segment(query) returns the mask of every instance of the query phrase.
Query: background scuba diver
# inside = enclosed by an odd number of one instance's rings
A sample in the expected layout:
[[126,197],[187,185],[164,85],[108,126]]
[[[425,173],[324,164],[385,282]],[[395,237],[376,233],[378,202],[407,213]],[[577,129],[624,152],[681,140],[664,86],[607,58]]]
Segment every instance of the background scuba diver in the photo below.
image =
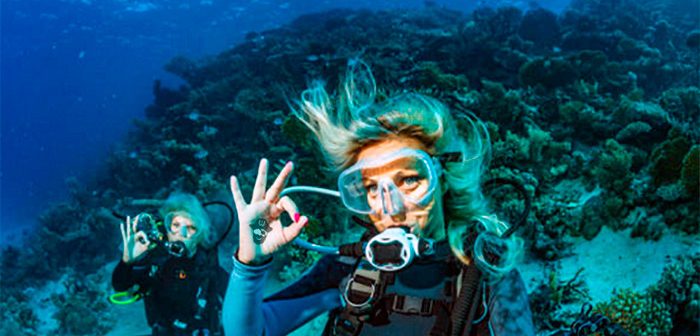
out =
[[[138,284],[138,293],[144,296],[147,321],[152,329],[153,335],[216,335],[222,333],[220,321],[221,306],[229,274],[219,266],[215,248],[212,257],[204,247],[210,236],[211,225],[208,215],[200,202],[193,195],[177,193],[170,196],[159,210],[160,214],[164,220],[156,226],[144,225],[150,219],[148,215],[140,215],[132,221],[129,217],[121,226],[124,250],[122,257],[113,272],[112,283],[115,291],[126,291]],[[157,241],[159,236],[167,239]]]
[[[503,236],[509,227],[488,212],[478,184],[491,149],[488,134],[477,118],[468,119],[468,140],[458,134],[456,124],[446,107],[434,99],[416,94],[400,94],[378,103],[374,102],[375,82],[367,66],[360,62],[351,62],[345,82],[345,100],[335,109],[321,83],[305,91],[296,114],[315,134],[331,166],[341,172],[338,183],[344,206],[371,221],[363,245],[367,249],[367,239],[380,237],[388,242],[408,241],[409,236],[427,238],[434,242],[433,253],[412,252],[418,256],[408,267],[384,272],[373,264],[396,263],[392,260],[369,262],[367,250],[359,259],[327,254],[299,280],[263,301],[263,288],[273,253],[296,238],[309,219],[301,216],[295,203],[281,193],[294,167],[288,162],[268,190],[266,186],[268,161],[261,160],[251,200],[246,204],[235,176],[231,176],[231,187],[240,225],[240,242],[224,304],[223,319],[224,329],[228,335],[285,335],[323,312],[331,311],[323,334],[340,335],[446,335],[534,335],[534,329],[524,284],[513,266],[523,244],[516,238]],[[295,222],[286,227],[281,225],[280,216],[285,211]]]

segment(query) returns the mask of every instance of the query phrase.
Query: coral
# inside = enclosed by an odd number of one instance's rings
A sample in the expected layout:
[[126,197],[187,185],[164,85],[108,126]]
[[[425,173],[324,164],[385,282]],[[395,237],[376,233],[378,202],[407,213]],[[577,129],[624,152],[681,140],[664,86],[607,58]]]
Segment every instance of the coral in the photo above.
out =
[[651,48],[643,41],[630,38],[626,36],[622,36],[624,37],[620,38],[615,48],[614,52],[619,59],[635,60],[641,57],[648,57],[659,58],[660,56],[659,50]]
[[610,139],[605,142],[605,148],[599,159],[595,164],[591,172],[602,186],[613,191],[621,192],[627,189],[631,182],[633,176],[630,170],[632,163],[632,156],[624,147],[614,140]]
[[626,96],[622,96],[618,105],[618,106],[613,113],[613,116],[618,123],[625,124],[631,123],[637,121],[641,121],[646,123],[657,129],[667,129],[669,128],[667,112],[660,106],[652,102],[645,102],[635,101]]
[[0,295],[3,299],[0,305],[0,335],[36,335],[39,321],[34,311],[29,304],[26,303],[26,296],[18,291],[9,291],[5,289],[0,289]]
[[578,75],[576,69],[568,62],[561,58],[554,57],[550,58],[541,58],[525,63],[519,70],[519,75],[520,83],[524,86],[535,86],[540,85],[548,89],[552,89],[565,86],[571,84],[577,79]]
[[589,199],[583,206],[579,224],[578,231],[585,239],[590,240],[596,237],[606,223],[606,219],[604,208],[603,197],[597,196]]
[[700,141],[700,89],[696,86],[681,88],[675,88],[664,91],[659,99],[659,105],[668,113],[671,125],[682,131],[682,133],[694,140],[695,142]]
[[66,334],[79,335],[87,335],[104,334],[112,328],[113,321],[102,314],[107,309],[107,302],[104,298],[104,294],[109,283],[106,278],[101,278],[94,275],[86,277],[75,274],[68,274],[64,279],[65,292],[52,295],[51,299],[53,303],[58,309],[53,317],[59,322],[59,332]]
[[633,229],[631,233],[631,237],[642,237],[646,240],[658,241],[661,237],[666,227],[663,216],[661,215],[657,215],[653,216],[645,216],[639,219],[634,225]]
[[602,51],[586,50],[581,50],[567,57],[566,59],[576,70],[578,74],[577,78],[581,81],[593,83],[601,83],[605,86],[607,83],[610,69],[612,70],[608,62],[608,57]]
[[195,62],[183,56],[179,56],[172,59],[165,65],[165,70],[189,82],[191,85],[196,86],[201,83],[201,79],[197,75],[197,66]]
[[582,267],[571,279],[565,280],[561,279],[555,269],[547,269],[545,276],[546,280],[538,285],[529,295],[531,308],[533,315],[533,320],[539,329],[550,330],[560,328],[566,324],[565,322],[573,317],[575,313],[562,311],[561,306],[589,300],[590,298],[584,281],[579,277],[584,270]]
[[605,115],[592,106],[580,101],[572,100],[558,106],[558,115],[566,131],[565,135],[579,139],[582,142],[594,144],[599,144],[601,139],[608,139],[613,133],[612,124],[609,117]]
[[700,317],[697,313],[700,300],[698,296],[698,283],[700,283],[700,255],[695,254],[691,256],[683,256],[679,257],[669,264],[665,266],[659,282],[648,289],[649,296],[660,302],[664,302],[667,306],[674,322],[674,328],[682,326],[686,324],[693,324],[696,331],[700,322]]
[[535,162],[539,162],[543,160],[543,153],[545,146],[549,146],[553,142],[551,135],[547,132],[535,127],[528,127],[527,132],[528,132],[529,148],[529,158]]
[[559,114],[561,119],[565,122],[572,125],[579,125],[577,124],[585,125],[598,120],[599,119],[598,114],[592,107],[582,102],[578,101],[569,101],[559,106]]
[[527,227],[530,228],[530,233],[523,236],[529,236],[532,245],[530,249],[536,257],[546,260],[555,260],[565,255],[572,243],[564,239],[567,233],[575,230],[576,220],[576,212],[571,208],[559,206],[553,199],[551,195],[547,195],[536,200],[533,205],[534,221],[527,223]]
[[481,96],[478,98],[479,104],[476,109],[477,115],[484,120],[492,121],[501,126],[512,129],[519,127],[519,121],[528,114],[528,108],[524,103],[518,90],[506,90],[504,86],[500,83],[482,79],[481,83],[483,87]]
[[663,201],[672,203],[687,197],[687,192],[685,188],[682,184],[678,183],[672,183],[661,186],[657,189],[655,194]]
[[502,141],[498,141],[493,145],[494,159],[495,164],[501,162],[506,163],[508,162],[513,163],[526,161],[529,159],[530,151],[530,143],[524,138],[518,136],[510,131],[506,131],[505,137]]
[[452,91],[463,90],[467,88],[469,81],[464,75],[459,75],[447,74],[442,71],[437,63],[433,62],[422,62],[417,64],[414,70],[415,74],[416,88],[435,88],[442,91]]
[[618,142],[625,143],[634,144],[638,144],[646,140],[645,135],[649,133],[653,129],[649,124],[642,122],[638,121],[629,124],[624,128],[618,132],[615,138]]
[[654,185],[658,186],[676,181],[681,177],[681,173],[683,161],[686,155],[690,151],[691,144],[687,138],[671,130],[667,140],[657,145],[653,150],[650,157],[651,163],[651,169],[650,173],[653,178]]
[[657,300],[652,296],[645,293],[641,293],[628,289],[624,289],[616,292],[611,300],[596,305],[594,310],[608,317],[613,323],[617,323],[632,335],[647,336],[657,336],[670,335],[672,324],[671,314],[667,305],[662,301]]
[[693,195],[696,199],[700,192],[700,145],[694,145],[688,152],[682,161],[681,176],[681,182],[690,195]]

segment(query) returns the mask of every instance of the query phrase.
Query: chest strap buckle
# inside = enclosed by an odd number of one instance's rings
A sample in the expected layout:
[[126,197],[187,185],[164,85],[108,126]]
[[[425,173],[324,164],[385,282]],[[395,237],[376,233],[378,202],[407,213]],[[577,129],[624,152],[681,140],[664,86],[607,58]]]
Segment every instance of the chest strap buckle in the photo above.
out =
[[391,307],[392,311],[404,314],[412,314],[424,316],[428,316],[433,315],[434,309],[435,300],[427,298],[423,298],[410,296],[398,295],[394,295],[391,300]]

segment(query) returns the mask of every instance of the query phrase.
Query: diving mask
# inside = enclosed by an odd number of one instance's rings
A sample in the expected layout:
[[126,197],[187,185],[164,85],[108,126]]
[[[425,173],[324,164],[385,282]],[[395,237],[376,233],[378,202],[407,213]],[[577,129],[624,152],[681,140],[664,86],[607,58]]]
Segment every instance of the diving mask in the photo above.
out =
[[392,153],[361,160],[341,173],[338,179],[338,185],[341,198],[344,204],[349,210],[361,214],[381,214],[395,215],[402,212],[406,204],[411,203],[418,206],[425,206],[430,202],[438,184],[441,171],[439,161],[423,151],[407,148]]

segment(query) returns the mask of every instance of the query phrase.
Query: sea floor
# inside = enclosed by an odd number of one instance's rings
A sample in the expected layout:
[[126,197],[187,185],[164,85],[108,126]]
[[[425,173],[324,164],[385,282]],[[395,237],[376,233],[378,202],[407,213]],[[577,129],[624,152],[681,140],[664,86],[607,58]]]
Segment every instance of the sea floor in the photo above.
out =
[[[630,238],[631,229],[615,232],[605,226],[600,233],[593,239],[588,241],[583,238],[571,238],[573,243],[573,254],[554,262],[559,278],[565,280],[573,278],[580,268],[584,268],[580,276],[586,283],[593,303],[605,301],[611,298],[615,289],[633,288],[639,292],[659,281],[664,268],[675,257],[683,255],[690,255],[700,252],[700,244],[697,237],[672,232],[667,230],[659,241],[646,241],[641,238]],[[539,284],[546,275],[545,270],[548,264],[540,261],[530,261],[520,265],[519,270],[530,293]]]

